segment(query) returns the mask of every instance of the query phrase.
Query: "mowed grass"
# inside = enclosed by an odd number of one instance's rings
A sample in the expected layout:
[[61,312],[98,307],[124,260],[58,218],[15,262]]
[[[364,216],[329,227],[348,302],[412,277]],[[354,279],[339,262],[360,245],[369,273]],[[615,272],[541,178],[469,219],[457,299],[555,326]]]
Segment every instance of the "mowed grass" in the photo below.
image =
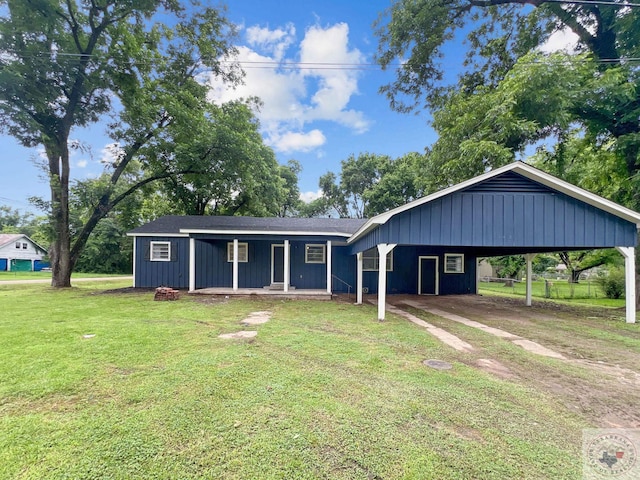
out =
[[[0,281],[6,281],[39,280],[51,279],[51,271],[26,271],[28,272],[20,271],[0,271]],[[123,276],[119,274],[110,274],[90,273],[74,272],[72,275],[72,279],[83,278],[92,278],[113,277],[115,278]]]
[[[408,321],[390,315],[385,323],[376,321],[376,307],[317,301],[218,300],[207,304],[187,295],[175,302],[154,302],[152,293],[103,294],[105,288],[125,287],[127,281],[101,285],[87,284],[60,292],[41,285],[0,286],[0,478],[15,479],[246,479],[295,478],[360,479],[547,479],[580,478],[581,429],[589,425],[561,403],[535,389],[499,379],[461,363],[462,356]],[[221,340],[217,335],[241,330],[239,323],[250,311],[272,311],[271,321],[258,327],[258,336],[252,340]],[[453,363],[452,370],[440,371],[423,366],[424,359],[441,359]]]
[[[624,298],[618,299],[608,299],[598,284],[594,281],[582,281],[577,284],[571,284],[566,280],[561,280],[549,281],[548,296],[544,280],[532,281],[532,298],[559,300],[579,304],[587,304],[597,306],[618,308],[624,306],[625,302]],[[526,296],[526,282],[522,282],[515,282],[508,286],[501,282],[478,282],[479,293],[484,294],[493,294]]]

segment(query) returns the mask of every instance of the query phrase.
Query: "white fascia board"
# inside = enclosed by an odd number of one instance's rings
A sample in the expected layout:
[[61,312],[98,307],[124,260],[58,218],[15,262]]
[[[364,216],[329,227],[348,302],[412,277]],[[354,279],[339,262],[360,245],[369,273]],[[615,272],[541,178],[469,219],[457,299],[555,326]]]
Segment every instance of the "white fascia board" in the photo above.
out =
[[126,233],[126,236],[133,237],[173,237],[188,238],[189,236],[188,234],[178,233]]
[[287,231],[253,230],[221,230],[199,229],[180,229],[180,232],[187,235],[192,234],[203,234],[226,235],[260,235],[283,236],[339,236],[347,238],[351,236],[351,234],[340,232],[319,232],[297,231]]

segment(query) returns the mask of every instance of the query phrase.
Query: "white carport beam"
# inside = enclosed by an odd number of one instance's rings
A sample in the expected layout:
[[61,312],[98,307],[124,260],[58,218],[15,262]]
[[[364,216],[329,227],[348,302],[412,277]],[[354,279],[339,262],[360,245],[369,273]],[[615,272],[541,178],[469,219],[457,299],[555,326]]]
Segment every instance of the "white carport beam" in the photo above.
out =
[[626,323],[636,323],[636,294],[635,259],[635,247],[615,247],[625,258],[625,288],[626,310]]
[[525,254],[526,264],[526,306],[532,306],[532,262],[536,254]]
[[356,299],[356,304],[361,305],[363,301],[363,252],[359,252],[356,254],[357,264],[357,271],[356,288],[357,292]]
[[378,320],[385,320],[386,300],[386,280],[387,278],[386,261],[388,253],[392,251],[396,244],[378,244],[377,246],[379,255],[378,272]]
[[195,247],[195,239],[190,237],[189,242],[189,292],[194,292],[196,285],[196,270]]

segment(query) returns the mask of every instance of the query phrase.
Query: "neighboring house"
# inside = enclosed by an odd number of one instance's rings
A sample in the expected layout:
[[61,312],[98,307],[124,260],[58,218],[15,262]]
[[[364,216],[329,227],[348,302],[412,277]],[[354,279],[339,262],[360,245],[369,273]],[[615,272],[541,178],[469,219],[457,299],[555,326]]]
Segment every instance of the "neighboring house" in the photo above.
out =
[[37,271],[49,265],[42,259],[47,255],[47,251],[24,234],[0,234],[0,271]]
[[[640,214],[556,178],[522,162],[516,162],[409,203],[367,220],[314,218],[277,218],[173,216],[163,217],[129,232],[134,239],[134,287],[169,286],[188,289],[223,288],[233,293],[245,289],[280,288],[286,292],[292,289],[325,290],[328,294],[355,290],[359,304],[363,293],[378,293],[378,318],[384,318],[386,295],[396,293],[431,295],[477,293],[477,258],[501,255],[525,254],[529,273],[535,253],[615,247],[625,256],[627,275],[627,299],[635,299],[634,258]],[[627,301],[627,320],[635,319],[635,303]],[[526,303],[531,304],[529,283]],[[386,272],[377,267],[386,264]]]

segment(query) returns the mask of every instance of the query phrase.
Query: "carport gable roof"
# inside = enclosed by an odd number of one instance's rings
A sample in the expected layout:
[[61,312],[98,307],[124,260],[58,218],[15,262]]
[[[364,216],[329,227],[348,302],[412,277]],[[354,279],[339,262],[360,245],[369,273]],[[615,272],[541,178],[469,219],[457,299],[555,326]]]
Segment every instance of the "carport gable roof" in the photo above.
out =
[[179,216],[173,215],[163,217],[139,227],[128,233],[129,236],[179,236],[186,237],[193,234],[216,235],[270,235],[338,237],[348,238],[367,220],[363,219],[319,218],[300,218],[221,216]]
[[634,211],[555,177],[525,163],[517,161],[447,188],[413,201],[372,218],[367,221],[363,226],[349,238],[348,242],[352,244],[377,228],[385,224],[393,217],[407,211],[435,201],[448,195],[468,189],[507,173],[512,172],[520,175],[553,191],[562,193],[574,199],[578,200],[633,224],[640,229],[640,214]]

